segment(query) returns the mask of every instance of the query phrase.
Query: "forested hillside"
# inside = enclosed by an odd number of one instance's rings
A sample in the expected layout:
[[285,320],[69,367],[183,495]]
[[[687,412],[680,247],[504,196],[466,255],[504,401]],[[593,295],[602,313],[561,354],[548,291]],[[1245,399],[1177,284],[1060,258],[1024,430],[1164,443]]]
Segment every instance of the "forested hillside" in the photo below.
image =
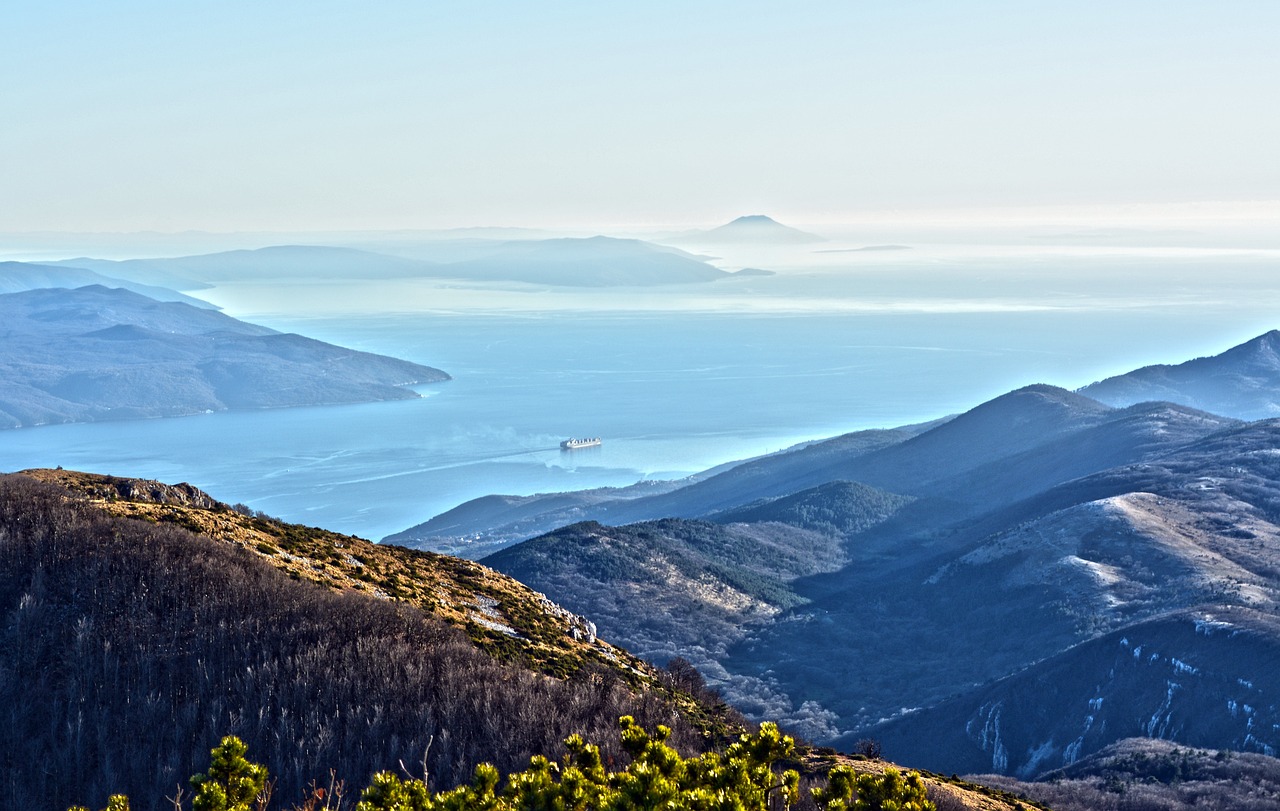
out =
[[[330,768],[362,786],[376,770],[427,759],[431,774],[439,787],[465,780],[481,760],[506,769],[523,766],[534,753],[558,754],[565,736],[575,731],[608,742],[621,714],[671,726],[675,743],[688,752],[703,749],[708,739],[677,711],[679,702],[649,674],[633,673],[624,657],[603,646],[560,679],[544,676],[510,656],[506,664],[473,643],[463,629],[408,602],[311,583],[302,571],[281,571],[257,553],[195,534],[181,525],[192,512],[173,501],[174,521],[112,517],[87,499],[22,476],[6,476],[0,480],[0,701],[5,710],[0,739],[7,806],[17,808],[64,808],[75,802],[100,807],[110,792],[127,792],[141,811],[166,807],[162,797],[204,765],[205,754],[226,733],[242,737],[276,777],[281,797],[295,797],[310,780],[327,778]],[[474,574],[458,574],[458,588],[472,590],[475,614],[519,608],[485,600]],[[592,648],[569,637],[571,621],[546,609],[541,621],[559,626],[570,647]],[[510,628],[496,634],[519,646],[517,621],[505,615],[490,622]],[[280,538],[275,557],[288,555]]]

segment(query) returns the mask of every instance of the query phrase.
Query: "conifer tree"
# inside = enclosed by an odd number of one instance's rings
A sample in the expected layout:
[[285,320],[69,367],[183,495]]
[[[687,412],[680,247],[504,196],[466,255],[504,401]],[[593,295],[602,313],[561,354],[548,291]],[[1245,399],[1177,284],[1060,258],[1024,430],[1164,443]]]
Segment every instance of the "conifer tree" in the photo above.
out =
[[934,805],[928,800],[924,783],[918,773],[910,772],[904,776],[898,770],[890,768],[882,775],[857,773],[847,766],[839,766],[832,769],[828,776],[828,787],[813,790],[813,795],[820,808],[832,811],[933,811]]
[[[628,715],[620,719],[622,746],[633,759],[624,769],[608,772],[598,747],[573,734],[565,741],[568,752],[559,762],[535,755],[526,770],[509,775],[504,786],[498,769],[487,763],[476,767],[472,783],[434,794],[424,779],[403,780],[391,772],[378,772],[364,791],[354,811],[665,811],[787,811],[799,798],[800,775],[794,770],[777,771],[777,764],[794,756],[796,743],[771,723],[763,723],[757,732],[743,735],[721,754],[712,752],[686,759],[667,743],[672,730],[659,725],[652,735]],[[831,770],[826,788],[813,789],[813,797],[824,811],[935,811],[919,775],[888,769],[883,775],[861,774],[844,765]],[[265,767],[247,761],[245,744],[229,735],[213,750],[209,772],[191,777],[195,793],[191,811],[263,811],[269,803],[269,784]],[[114,795],[105,811],[130,811],[127,797]],[[68,811],[89,811],[79,806]]]
[[245,757],[248,748],[240,739],[233,736],[226,736],[211,752],[211,764],[207,773],[194,775],[190,781],[196,792],[192,802],[193,811],[251,811],[251,803],[258,800],[266,787],[267,771],[264,766],[249,762]]

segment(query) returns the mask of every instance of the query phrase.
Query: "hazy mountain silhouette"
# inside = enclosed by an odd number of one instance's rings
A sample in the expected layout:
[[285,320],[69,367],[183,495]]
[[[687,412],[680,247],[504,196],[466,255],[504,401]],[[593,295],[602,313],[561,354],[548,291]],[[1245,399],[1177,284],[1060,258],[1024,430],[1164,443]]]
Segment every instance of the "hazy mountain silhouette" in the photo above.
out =
[[1261,419],[1280,416],[1280,332],[1274,330],[1215,356],[1194,359],[1177,365],[1153,365],[1094,383],[1081,389],[1081,393],[1114,405],[1126,405],[1147,400],[1167,400],[1242,419]]
[[159,273],[211,283],[240,280],[365,278],[376,279],[412,277],[422,275],[430,264],[351,248],[290,245],[229,251],[182,257],[125,260],[94,268],[127,277],[131,274]]
[[[109,277],[125,279],[131,282],[161,287],[181,291],[195,291],[212,287],[209,283],[183,274],[146,259],[112,260],[87,257],[80,257],[66,260],[46,261],[40,264],[52,266],[86,269],[100,273]],[[167,260],[160,259],[154,261],[162,263]]]
[[689,232],[671,240],[678,242],[731,245],[736,244],[802,244],[824,242],[825,238],[780,223],[765,215],[756,214],[743,216],[723,225],[704,231]]
[[446,269],[462,278],[485,281],[516,281],[567,286],[640,286],[705,282],[727,278],[731,275],[685,252],[637,240],[598,236],[584,239],[569,238],[507,243],[489,256],[448,264]]
[[345,247],[317,246],[279,246],[184,257],[93,263],[96,271],[128,278],[156,276],[214,282],[284,279],[370,279],[442,278],[484,282],[516,282],[562,286],[640,286],[707,282],[732,276],[686,252],[637,240],[598,236],[584,239],[572,238],[498,242],[477,240],[464,245],[450,244],[447,262],[410,258]]
[[92,270],[75,267],[16,262],[0,262],[0,294],[20,292],[28,290],[46,288],[66,288],[71,289],[92,285],[99,285],[110,288],[122,288],[161,301],[175,301],[206,309],[219,309],[212,304],[165,287],[139,283],[103,275]]

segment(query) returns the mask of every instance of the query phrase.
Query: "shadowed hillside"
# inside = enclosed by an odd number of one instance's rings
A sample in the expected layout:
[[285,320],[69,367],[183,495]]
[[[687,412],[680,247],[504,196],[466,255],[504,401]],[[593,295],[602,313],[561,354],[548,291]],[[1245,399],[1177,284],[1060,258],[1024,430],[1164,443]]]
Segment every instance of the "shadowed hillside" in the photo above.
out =
[[1280,760],[1264,755],[1188,747],[1167,741],[1137,738],[1120,741],[1062,770],[1045,773],[1038,782],[1030,783],[995,775],[980,775],[969,779],[985,784],[1000,787],[1040,801],[1059,811],[1271,811],[1280,810]]
[[1155,737],[1197,747],[1276,754],[1280,710],[1271,698],[1280,686],[1280,622],[1270,614],[1236,608],[1181,612],[1142,622],[1074,647],[1064,653],[972,693],[890,723],[872,731],[891,757],[935,769],[1010,773],[1026,778],[1067,765],[1124,737]]

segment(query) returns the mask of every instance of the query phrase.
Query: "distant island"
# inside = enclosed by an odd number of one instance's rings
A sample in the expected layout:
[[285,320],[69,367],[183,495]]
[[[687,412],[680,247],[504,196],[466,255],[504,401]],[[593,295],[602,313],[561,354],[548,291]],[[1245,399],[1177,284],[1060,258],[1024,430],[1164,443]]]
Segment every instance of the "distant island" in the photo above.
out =
[[285,334],[180,302],[161,302],[127,290],[94,285],[74,289],[52,288],[0,295],[0,429],[50,424],[174,416],[224,410],[397,400],[418,397],[406,386],[448,380],[449,376],[438,369],[384,356],[351,350],[294,334]]
[[181,289],[192,289],[212,283],[243,280],[396,279],[455,279],[476,282],[510,282],[571,287],[645,286],[710,282],[731,277],[705,260],[679,249],[638,240],[597,236],[586,238],[564,238],[506,241],[480,240],[419,245],[410,257],[346,247],[318,245],[285,245],[192,256],[118,261],[81,259],[67,261],[106,276],[145,281],[168,279]]
[[768,216],[760,214],[740,216],[728,223],[709,230],[691,232],[677,236],[671,241],[682,243],[720,245],[747,244],[806,244],[826,241],[823,237],[782,224]]
[[588,238],[565,238],[505,243],[486,256],[439,266],[435,274],[477,281],[512,281],[574,287],[643,286],[710,282],[728,278],[729,274],[701,259],[683,251],[638,240],[597,236]]

